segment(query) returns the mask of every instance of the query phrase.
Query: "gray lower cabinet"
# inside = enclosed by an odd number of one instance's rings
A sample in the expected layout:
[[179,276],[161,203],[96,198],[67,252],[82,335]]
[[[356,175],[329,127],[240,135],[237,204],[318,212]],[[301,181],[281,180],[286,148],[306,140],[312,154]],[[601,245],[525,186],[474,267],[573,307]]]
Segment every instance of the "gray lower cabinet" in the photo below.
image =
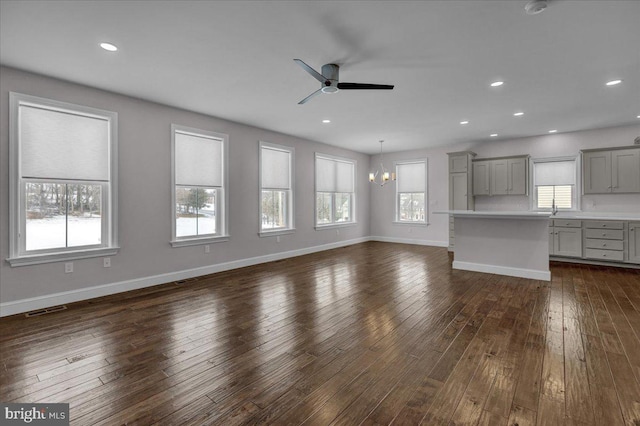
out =
[[616,262],[612,265],[624,263],[640,264],[640,221],[602,220],[552,219],[549,225],[549,252],[550,256],[572,257],[580,259]]
[[550,226],[550,254],[557,256],[578,257],[582,257],[582,225],[581,220],[564,219],[560,220],[556,219],[552,221],[553,227]]
[[640,222],[629,222],[628,227],[628,257],[627,261],[630,263],[640,264]]
[[585,240],[585,248],[584,257],[588,259],[592,259],[621,262],[624,262],[624,227],[625,223],[621,221],[606,221],[588,220],[584,222]]

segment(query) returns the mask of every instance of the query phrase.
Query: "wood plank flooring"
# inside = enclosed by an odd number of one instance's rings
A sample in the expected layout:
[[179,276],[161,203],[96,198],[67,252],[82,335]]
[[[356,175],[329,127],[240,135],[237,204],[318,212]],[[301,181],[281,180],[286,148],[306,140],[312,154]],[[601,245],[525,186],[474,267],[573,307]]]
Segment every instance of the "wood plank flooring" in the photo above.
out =
[[371,242],[203,277],[181,284],[173,283],[69,305],[68,310],[37,317],[16,316],[0,319],[0,400],[4,402],[69,402],[72,425],[199,425],[216,424],[401,425],[640,425],[640,270],[552,263],[552,282],[547,282],[452,270],[450,255],[442,248]]

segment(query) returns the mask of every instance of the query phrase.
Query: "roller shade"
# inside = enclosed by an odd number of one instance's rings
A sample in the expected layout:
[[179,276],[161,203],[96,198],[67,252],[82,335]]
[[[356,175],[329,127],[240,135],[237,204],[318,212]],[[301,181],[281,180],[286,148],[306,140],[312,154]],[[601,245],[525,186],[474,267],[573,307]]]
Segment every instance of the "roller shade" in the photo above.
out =
[[570,185],[575,185],[575,160],[570,160],[568,161],[560,161],[538,162],[534,163],[534,181],[536,186]]
[[290,174],[291,164],[291,156],[290,152],[262,146],[261,149],[261,182],[262,188],[277,189],[291,189],[291,178]]
[[108,181],[110,177],[109,168],[109,129],[110,123],[108,119],[24,105],[19,106],[19,132],[21,152],[21,177],[26,178],[60,179],[98,181]]
[[222,187],[222,141],[218,139],[184,133],[175,131],[175,153],[176,185],[218,187]]
[[321,192],[333,192],[350,193],[354,192],[354,187],[355,167],[354,163],[350,162],[317,156],[316,159],[316,191]]
[[425,192],[426,188],[426,162],[416,162],[414,163],[403,163],[397,165],[397,192],[402,193]]

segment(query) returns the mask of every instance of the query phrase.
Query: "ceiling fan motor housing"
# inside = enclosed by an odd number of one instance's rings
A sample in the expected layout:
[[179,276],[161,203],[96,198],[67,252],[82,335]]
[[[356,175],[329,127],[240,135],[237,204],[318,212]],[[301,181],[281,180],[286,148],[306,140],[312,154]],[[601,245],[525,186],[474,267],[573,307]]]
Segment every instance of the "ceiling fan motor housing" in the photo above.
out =
[[324,64],[321,69],[322,76],[326,78],[321,89],[323,93],[334,93],[339,91],[337,86],[339,81],[339,66],[335,64]]

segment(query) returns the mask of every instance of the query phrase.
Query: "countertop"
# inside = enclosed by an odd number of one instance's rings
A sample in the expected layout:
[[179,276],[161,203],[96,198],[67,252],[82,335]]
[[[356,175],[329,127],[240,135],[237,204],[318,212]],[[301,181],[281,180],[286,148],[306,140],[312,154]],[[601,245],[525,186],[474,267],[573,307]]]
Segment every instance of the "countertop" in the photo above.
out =
[[533,219],[541,218],[548,219],[567,219],[590,220],[609,220],[632,221],[640,221],[640,213],[636,214],[627,212],[572,212],[560,212],[552,216],[550,212],[522,211],[479,211],[457,210],[448,210],[446,211],[438,211],[433,213],[440,214],[448,214],[456,216],[464,216],[482,218],[482,217],[491,218],[510,218]]
[[522,219],[528,220],[535,219],[548,219],[552,216],[550,212],[517,211],[481,211],[459,210],[450,210],[446,211],[438,211],[433,213],[440,214],[449,214],[455,217],[484,218]]

